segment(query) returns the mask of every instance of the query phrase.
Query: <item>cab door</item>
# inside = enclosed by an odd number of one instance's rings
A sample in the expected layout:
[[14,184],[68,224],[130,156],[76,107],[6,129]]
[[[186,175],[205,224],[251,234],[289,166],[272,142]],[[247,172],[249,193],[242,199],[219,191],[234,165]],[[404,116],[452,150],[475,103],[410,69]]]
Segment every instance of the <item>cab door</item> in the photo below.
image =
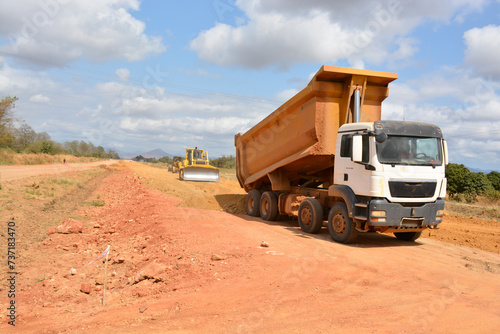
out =
[[347,185],[353,190],[356,195],[361,195],[370,196],[371,176],[371,172],[373,168],[370,164],[371,151],[370,146],[370,139],[367,133],[360,135],[362,144],[362,158],[360,162],[353,162],[353,137],[356,133],[344,133],[337,142],[336,152],[341,154],[336,154],[334,172],[334,183],[340,185]]

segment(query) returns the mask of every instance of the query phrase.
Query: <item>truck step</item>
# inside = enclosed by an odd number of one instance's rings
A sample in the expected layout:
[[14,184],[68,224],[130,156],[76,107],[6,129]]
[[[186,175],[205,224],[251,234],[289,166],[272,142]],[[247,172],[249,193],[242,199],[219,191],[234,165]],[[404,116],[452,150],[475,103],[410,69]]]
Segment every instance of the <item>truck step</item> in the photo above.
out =
[[365,216],[358,216],[360,215],[356,216],[353,218],[357,220],[366,221],[367,219],[367,217]]
[[355,207],[366,208],[368,207],[367,203],[355,203]]

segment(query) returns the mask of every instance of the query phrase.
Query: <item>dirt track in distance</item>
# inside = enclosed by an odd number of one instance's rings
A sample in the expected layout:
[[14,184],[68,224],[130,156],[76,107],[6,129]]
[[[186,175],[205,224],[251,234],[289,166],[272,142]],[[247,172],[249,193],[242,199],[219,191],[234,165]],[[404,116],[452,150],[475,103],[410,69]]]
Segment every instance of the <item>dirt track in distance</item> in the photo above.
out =
[[105,165],[110,165],[116,163],[116,160],[107,160],[105,161],[87,163],[78,163],[58,164],[36,165],[8,165],[0,166],[0,182],[15,180],[32,176],[48,174],[58,174],[70,171],[81,170],[85,170],[96,166]]
[[[21,305],[16,330],[28,333],[272,333],[430,333],[493,333],[500,327],[500,279],[500,254],[423,237],[414,243],[402,242],[391,236],[374,233],[360,235],[355,245],[334,244],[325,228],[317,235],[304,234],[294,221],[269,222],[223,211],[225,205],[233,212],[240,212],[244,195],[237,182],[225,180],[219,183],[183,182],[164,170],[127,162],[118,167],[107,167],[112,171],[87,198],[98,198],[106,204],[102,207],[80,206],[71,215],[83,217],[84,233],[76,235],[53,234],[31,247],[33,266],[20,260],[21,270],[19,286],[23,286],[17,301]],[[102,305],[103,262],[86,265],[107,247],[111,245],[107,284],[106,307]],[[79,291],[83,282],[93,286],[90,295]],[[3,314],[0,326],[2,332],[11,330]],[[2,289],[0,308],[7,308],[6,291]],[[71,267],[77,270],[76,276],[69,274]],[[266,241],[270,247],[261,247],[261,241]],[[175,197],[164,192],[177,192]],[[22,236],[26,243],[30,236]]]

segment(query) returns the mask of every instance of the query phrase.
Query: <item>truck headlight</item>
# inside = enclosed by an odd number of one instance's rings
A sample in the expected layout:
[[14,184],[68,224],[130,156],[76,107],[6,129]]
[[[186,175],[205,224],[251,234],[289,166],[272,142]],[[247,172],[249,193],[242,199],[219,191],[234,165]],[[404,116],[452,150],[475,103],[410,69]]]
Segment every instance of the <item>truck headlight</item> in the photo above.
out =
[[376,222],[386,222],[386,211],[382,210],[374,210],[370,212],[371,217],[371,221]]
[[386,217],[386,211],[380,210],[373,210],[375,211],[371,211],[371,216],[374,217]]

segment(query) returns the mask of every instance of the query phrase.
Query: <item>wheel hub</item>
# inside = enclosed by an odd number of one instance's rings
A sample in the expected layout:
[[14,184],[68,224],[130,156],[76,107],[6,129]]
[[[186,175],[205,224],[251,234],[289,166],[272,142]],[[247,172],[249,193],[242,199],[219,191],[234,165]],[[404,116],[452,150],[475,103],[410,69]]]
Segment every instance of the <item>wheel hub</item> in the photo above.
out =
[[334,231],[338,234],[342,234],[345,230],[346,226],[346,222],[344,217],[342,214],[338,213],[333,217],[332,226]]
[[254,199],[250,196],[248,200],[248,204],[250,211],[253,211],[255,203],[254,204]]
[[312,215],[310,209],[306,207],[306,208],[303,209],[301,213],[301,219],[303,224],[307,226],[309,226],[311,223],[312,219]]
[[261,204],[262,207],[261,208],[264,215],[267,214],[267,213],[269,209],[269,204],[267,200],[265,199],[264,198]]

